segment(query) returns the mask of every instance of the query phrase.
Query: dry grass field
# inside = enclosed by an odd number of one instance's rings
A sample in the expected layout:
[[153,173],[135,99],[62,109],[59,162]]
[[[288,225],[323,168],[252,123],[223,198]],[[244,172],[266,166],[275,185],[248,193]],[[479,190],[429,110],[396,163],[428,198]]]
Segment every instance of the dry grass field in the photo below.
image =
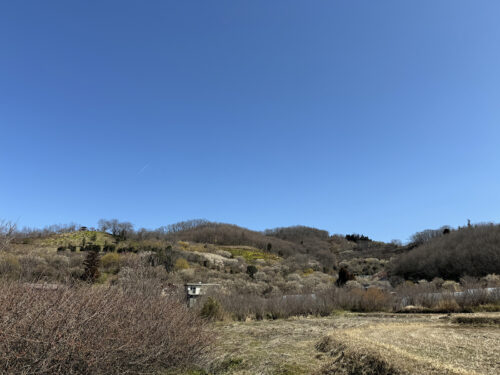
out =
[[301,318],[271,321],[257,321],[241,323],[223,323],[218,327],[220,335],[218,351],[219,363],[223,363],[215,373],[248,375],[263,374],[293,375],[304,374],[494,374],[500,373],[500,327],[498,323],[499,313],[479,314],[468,314],[466,320],[441,314],[359,314],[348,313],[322,318]]

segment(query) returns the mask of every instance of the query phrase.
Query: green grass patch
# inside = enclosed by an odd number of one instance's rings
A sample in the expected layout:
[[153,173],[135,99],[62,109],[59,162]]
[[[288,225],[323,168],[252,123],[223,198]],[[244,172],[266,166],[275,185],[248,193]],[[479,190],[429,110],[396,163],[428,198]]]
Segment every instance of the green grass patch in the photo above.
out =
[[77,232],[66,233],[54,235],[47,238],[36,240],[33,241],[42,246],[64,246],[68,245],[81,246],[83,242],[87,243],[91,243],[102,246],[106,243],[110,244],[115,243],[115,239],[110,235],[106,233],[97,231],[75,231]]
[[281,258],[274,254],[268,253],[255,248],[247,247],[242,247],[224,246],[220,249],[230,252],[234,258],[240,256],[244,258],[247,263],[255,263],[256,260],[261,259],[268,261],[277,261]]

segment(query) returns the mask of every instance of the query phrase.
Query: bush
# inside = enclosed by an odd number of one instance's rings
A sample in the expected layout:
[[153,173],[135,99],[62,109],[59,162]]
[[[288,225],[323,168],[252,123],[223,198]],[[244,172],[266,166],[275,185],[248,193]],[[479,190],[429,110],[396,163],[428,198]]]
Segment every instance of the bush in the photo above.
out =
[[255,274],[258,272],[258,268],[253,265],[248,265],[247,268],[246,273],[253,279]]
[[451,313],[458,312],[462,311],[462,309],[456,301],[455,299],[451,298],[447,298],[439,301],[433,309],[434,311],[442,313]]
[[13,223],[9,221],[6,221],[2,219],[0,219],[0,251],[8,248],[8,247],[10,243],[13,239],[16,232],[16,224]]
[[388,293],[376,288],[370,288],[365,291],[360,289],[353,289],[349,294],[345,296],[344,301],[343,308],[347,310],[365,312],[388,311],[392,309],[392,297]]
[[116,253],[108,253],[103,256],[100,258],[101,266],[107,271],[105,272],[117,273],[119,272],[120,266],[120,255]]
[[115,252],[116,250],[116,246],[115,244],[111,244],[105,243],[103,247],[103,252]]
[[306,268],[303,272],[304,275],[306,276],[314,273],[314,270],[311,268]]
[[342,267],[339,271],[338,278],[336,282],[336,285],[340,287],[346,284],[348,281],[353,280],[355,279],[354,275],[351,274],[346,268]]
[[219,302],[215,299],[211,297],[208,297],[204,303],[202,308],[200,312],[200,316],[205,319],[212,321],[221,320],[223,320],[223,313],[222,308]]
[[0,276],[5,277],[11,278],[15,278],[19,277],[21,270],[21,266],[19,261],[17,257],[13,255],[9,254],[0,255]]
[[175,267],[174,265],[175,270],[179,271],[180,270],[188,269],[189,268],[189,264],[187,260],[183,258],[178,258],[175,263]]
[[84,269],[84,273],[82,279],[85,281],[92,283],[96,281],[100,277],[99,270],[99,263],[100,261],[98,252],[94,251],[89,251],[84,262],[83,261]]
[[135,291],[125,291],[116,287],[94,287],[86,285],[79,287],[52,286],[48,289],[39,284],[2,283],[0,289],[0,373],[13,374],[135,374],[153,373],[203,363],[213,341],[213,334],[201,320],[181,303],[152,293],[146,294]]

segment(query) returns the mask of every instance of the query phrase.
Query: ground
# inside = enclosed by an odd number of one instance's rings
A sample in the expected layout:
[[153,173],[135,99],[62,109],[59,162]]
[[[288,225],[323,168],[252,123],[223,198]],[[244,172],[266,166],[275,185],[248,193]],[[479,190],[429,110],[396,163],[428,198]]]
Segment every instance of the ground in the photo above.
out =
[[[340,313],[331,317],[319,318],[297,318],[285,320],[219,323],[217,327],[220,335],[217,352],[219,361],[225,365],[215,373],[246,375],[268,374],[287,375],[312,374],[441,374],[500,374],[500,328],[498,324],[499,313],[487,314],[468,314],[469,317],[482,316],[477,325],[468,320],[466,324],[460,323],[452,316],[440,314],[366,314]],[[353,362],[360,368],[352,372]]]

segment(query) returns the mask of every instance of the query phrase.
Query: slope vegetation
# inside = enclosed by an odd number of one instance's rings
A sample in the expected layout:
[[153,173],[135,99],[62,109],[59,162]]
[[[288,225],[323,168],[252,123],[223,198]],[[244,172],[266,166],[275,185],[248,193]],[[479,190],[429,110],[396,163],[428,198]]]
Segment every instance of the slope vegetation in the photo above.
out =
[[407,279],[415,280],[424,279],[430,280],[436,277],[458,280],[465,276],[481,277],[489,274],[500,273],[500,225],[478,225],[459,229],[432,239],[395,259],[392,266],[392,273]]

